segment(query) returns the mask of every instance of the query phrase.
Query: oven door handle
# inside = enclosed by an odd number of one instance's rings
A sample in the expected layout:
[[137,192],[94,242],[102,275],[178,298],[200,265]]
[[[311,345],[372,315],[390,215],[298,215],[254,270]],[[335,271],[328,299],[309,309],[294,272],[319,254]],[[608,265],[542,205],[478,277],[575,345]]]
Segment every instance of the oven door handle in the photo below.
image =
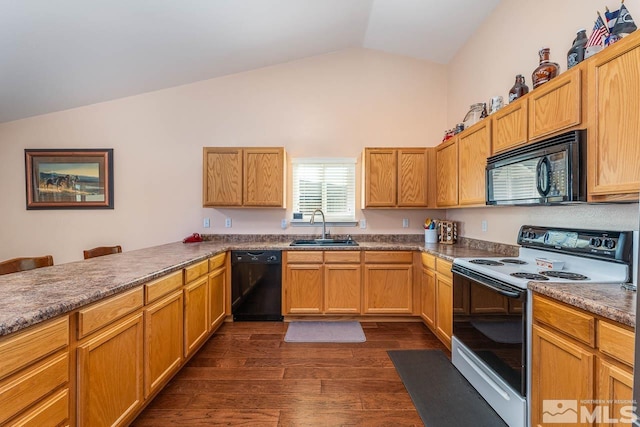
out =
[[511,298],[518,299],[521,297],[521,293],[516,292],[503,289],[492,284],[480,281],[476,278],[467,275],[459,271],[456,271],[453,273],[461,276],[473,281],[474,283],[478,283],[506,297]]

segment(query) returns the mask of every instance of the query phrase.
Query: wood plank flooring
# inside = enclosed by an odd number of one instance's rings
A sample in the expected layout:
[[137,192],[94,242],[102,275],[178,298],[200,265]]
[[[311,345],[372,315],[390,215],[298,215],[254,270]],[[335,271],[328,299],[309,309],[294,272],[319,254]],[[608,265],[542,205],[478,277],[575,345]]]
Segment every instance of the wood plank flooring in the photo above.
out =
[[134,422],[134,426],[270,426],[423,426],[421,420],[386,351],[392,349],[441,349],[450,355],[437,338],[421,323],[366,322],[362,324],[367,339],[366,343],[284,343],[287,323],[277,322],[235,322],[224,324],[181,371],[170,382]]

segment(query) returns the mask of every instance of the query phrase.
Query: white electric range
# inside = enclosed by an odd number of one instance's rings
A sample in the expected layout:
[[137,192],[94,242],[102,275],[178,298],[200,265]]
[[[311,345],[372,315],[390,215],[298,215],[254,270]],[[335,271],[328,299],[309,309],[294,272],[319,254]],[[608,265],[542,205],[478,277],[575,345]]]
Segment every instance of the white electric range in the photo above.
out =
[[510,427],[524,427],[528,425],[528,396],[530,392],[530,374],[531,306],[526,284],[532,281],[554,283],[599,283],[617,285],[633,283],[632,270],[634,255],[634,232],[572,229],[534,226],[522,226],[518,235],[519,257],[458,258],[453,261],[453,299],[459,306],[454,306],[452,348],[452,362]]

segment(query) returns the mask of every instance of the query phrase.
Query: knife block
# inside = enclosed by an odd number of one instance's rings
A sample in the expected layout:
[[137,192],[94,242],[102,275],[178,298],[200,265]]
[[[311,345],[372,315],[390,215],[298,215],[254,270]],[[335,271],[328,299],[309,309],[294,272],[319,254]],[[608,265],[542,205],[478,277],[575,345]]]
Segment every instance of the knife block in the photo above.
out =
[[442,244],[452,244],[456,243],[457,239],[457,227],[456,222],[450,221],[440,221],[438,227],[439,225],[439,242]]

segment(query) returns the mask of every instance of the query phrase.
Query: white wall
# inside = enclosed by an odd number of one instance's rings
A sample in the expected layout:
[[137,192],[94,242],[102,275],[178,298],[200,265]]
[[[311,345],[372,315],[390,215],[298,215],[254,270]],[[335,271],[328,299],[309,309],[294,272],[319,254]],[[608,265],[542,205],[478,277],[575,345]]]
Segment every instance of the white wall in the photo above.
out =
[[[290,156],[359,157],[364,146],[433,146],[441,137],[446,117],[447,67],[419,60],[363,49],[352,49],[267,68],[0,125],[0,178],[3,188],[0,204],[0,258],[53,254],[55,264],[81,259],[83,249],[101,245],[121,244],[125,251],[178,240],[193,232],[222,233],[281,233],[280,220],[291,217],[291,212],[277,209],[202,209],[202,146],[284,146]],[[25,211],[24,148],[114,148],[115,210]],[[426,213],[420,210],[402,211],[357,211],[357,218],[367,218],[368,229],[350,228],[333,229],[333,233],[419,233]],[[320,233],[320,228],[290,228],[285,233]],[[203,217],[211,217],[211,229],[202,229]],[[231,229],[222,228],[227,215],[234,221]],[[402,218],[410,218],[410,228],[401,228]]]
[[[447,101],[448,106],[447,127],[450,128],[462,121],[471,104],[478,102],[488,102],[492,96],[502,95],[505,100],[517,74],[523,74],[530,89],[532,89],[531,73],[538,65],[538,50],[545,45],[551,48],[551,59],[560,65],[562,72],[567,70],[566,55],[572,44],[577,29],[585,28],[589,36],[598,12],[604,15],[604,6],[614,11],[619,8],[621,2],[609,0],[542,0],[534,2],[522,0],[503,0],[448,65],[449,81]],[[609,229],[638,229],[638,203],[618,205],[590,205],[547,207],[504,207],[469,209],[452,209],[447,212],[448,219],[460,222],[461,234],[468,237],[505,243],[515,244],[518,228],[523,224],[566,226]],[[640,0],[625,0],[625,4],[636,21],[640,21]],[[488,232],[481,232],[481,220],[487,220]]]

